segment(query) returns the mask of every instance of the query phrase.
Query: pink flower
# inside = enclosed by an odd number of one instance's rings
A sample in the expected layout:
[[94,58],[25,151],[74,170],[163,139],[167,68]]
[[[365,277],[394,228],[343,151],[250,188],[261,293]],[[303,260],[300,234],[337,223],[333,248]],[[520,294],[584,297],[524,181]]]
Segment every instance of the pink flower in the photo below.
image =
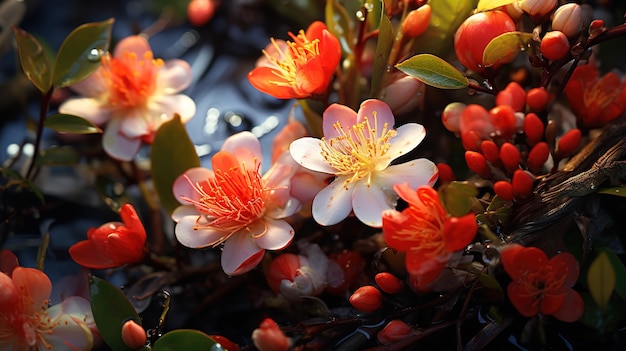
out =
[[337,176],[332,182],[317,194],[313,202],[312,214],[315,220],[322,225],[333,225],[343,220],[353,211],[357,218],[369,226],[378,227],[382,226],[382,211],[395,208],[398,196],[393,190],[393,185],[406,182],[413,188],[426,184],[431,185],[436,181],[438,172],[435,164],[427,159],[418,159],[395,165],[390,165],[392,161],[414,149],[425,137],[424,127],[416,123],[408,123],[393,130],[395,120],[389,106],[380,100],[371,99],[363,102],[358,113],[343,105],[334,104],[327,108],[323,115],[323,136],[322,140],[310,137],[301,138],[293,142],[290,147],[290,152],[295,161],[309,169]]
[[[84,298],[75,296],[67,298],[61,303],[48,308],[52,285],[47,275],[40,270],[18,266],[14,268],[10,274],[0,272],[0,349],[19,351],[55,349],[53,350],[89,350],[93,347],[94,337],[90,329],[95,325],[92,315],[89,302]],[[6,251],[1,254],[6,257]]]
[[261,351],[288,351],[291,345],[291,341],[280,329],[274,320],[267,318],[262,321],[259,327],[252,332],[252,340],[255,347]]
[[224,244],[221,260],[223,271],[229,275],[239,275],[251,270],[261,261],[265,250],[280,250],[289,245],[293,239],[294,231],[290,224],[283,219],[297,212],[300,207],[299,202],[291,196],[289,180],[294,172],[293,167],[279,159],[265,175],[261,175],[262,151],[258,140],[251,132],[241,132],[230,137],[224,142],[222,150],[214,155],[212,159],[213,170],[202,168],[189,169],[174,182],[173,192],[183,205],[175,210],[171,217],[177,222],[175,233],[179,242],[187,247],[200,248]]
[[172,118],[175,113],[179,114],[183,122],[188,121],[195,113],[196,108],[193,100],[187,96],[179,93],[189,85],[192,78],[190,66],[183,60],[172,60],[165,62],[160,59],[154,59],[149,43],[145,38],[138,36],[129,36],[118,43],[112,56],[107,54],[102,57],[102,65],[94,74],[71,88],[82,96],[70,99],[61,105],[59,112],[81,116],[98,125],[108,123],[103,138],[103,147],[108,154],[117,159],[127,161],[132,159],[143,142],[151,143],[157,130],[162,123]]

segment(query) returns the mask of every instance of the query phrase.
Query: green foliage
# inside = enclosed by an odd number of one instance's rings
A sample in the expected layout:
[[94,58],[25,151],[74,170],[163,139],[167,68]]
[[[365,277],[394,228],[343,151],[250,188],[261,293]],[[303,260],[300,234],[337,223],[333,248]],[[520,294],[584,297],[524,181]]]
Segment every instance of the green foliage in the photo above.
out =
[[448,184],[441,186],[438,191],[440,199],[450,215],[457,217],[467,214],[474,205],[478,191],[472,184],[466,181],[453,181]]
[[399,70],[418,79],[424,83],[440,89],[458,89],[467,87],[469,83],[468,79],[460,71],[444,60],[434,55],[428,54],[418,54],[396,65]]
[[105,280],[94,276],[89,276],[89,284],[90,298],[92,311],[96,324],[101,335],[106,344],[114,351],[133,351],[123,343],[121,331],[123,325],[127,320],[132,320],[141,326],[141,320],[131,304],[120,290]]
[[155,342],[152,348],[153,351],[167,351],[190,350],[216,350],[216,342],[206,334],[196,330],[182,329],[167,332]]
[[476,10],[478,12],[482,12],[491,10],[496,9],[502,6],[505,6],[511,4],[515,2],[515,0],[480,0],[478,3]]
[[21,66],[26,76],[43,95],[51,88],[51,81],[52,77],[51,64],[45,51],[37,39],[27,32],[19,28],[15,27],[13,29],[15,36]]
[[52,82],[55,87],[66,87],[84,79],[97,69],[100,64],[100,53],[108,51],[112,27],[114,20],[110,19],[102,22],[84,24],[78,27],[67,36],[60,48],[53,66]]
[[379,28],[379,34],[375,54],[372,74],[370,96],[374,98],[378,96],[384,76],[388,69],[388,61],[394,39],[394,35],[392,25],[390,20],[383,12],[381,15]]
[[[506,57],[514,58],[521,50],[526,50],[530,48],[533,38],[533,33],[519,32],[515,32],[510,32],[501,34],[490,41],[483,52],[483,64],[487,67],[491,66],[497,62],[502,60]],[[506,61],[511,61],[507,59]]]
[[603,312],[608,304],[615,287],[615,273],[610,260],[605,251],[601,251],[591,264],[588,270],[587,275],[588,288],[594,300]]
[[151,152],[152,173],[154,185],[162,205],[164,209],[171,213],[180,205],[174,196],[172,189],[173,184],[177,177],[190,168],[201,166],[199,158],[183,124],[180,119],[180,116],[176,115],[173,119],[167,122],[163,123],[156,133]]
[[43,151],[37,156],[36,161],[36,166],[73,166],[78,164],[80,160],[80,156],[79,152],[75,149],[69,146],[53,146]]
[[54,114],[47,117],[44,123],[44,126],[60,133],[87,134],[102,133],[101,129],[89,121],[81,117],[67,114]]
[[329,30],[340,42],[343,51],[345,55],[349,55],[353,53],[354,38],[353,35],[354,26],[345,8],[335,0],[330,0],[326,2],[325,13],[325,22]]

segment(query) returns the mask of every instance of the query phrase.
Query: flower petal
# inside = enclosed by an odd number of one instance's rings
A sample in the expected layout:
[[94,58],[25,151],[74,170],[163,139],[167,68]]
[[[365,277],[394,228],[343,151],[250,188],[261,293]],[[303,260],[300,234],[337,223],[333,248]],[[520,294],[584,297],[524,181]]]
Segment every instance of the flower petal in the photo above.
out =
[[278,220],[265,218],[264,221],[266,228],[265,234],[256,238],[256,244],[261,248],[268,250],[279,250],[283,249],[290,244],[295,233],[294,229],[292,228],[290,224],[283,220]]
[[178,222],[175,228],[175,234],[178,241],[183,245],[192,248],[202,248],[214,245],[230,235],[230,233],[209,228],[197,228],[196,226],[199,216],[196,214],[195,216],[191,215],[182,217]]
[[117,43],[115,47],[113,55],[116,57],[120,57],[126,52],[131,52],[135,53],[139,58],[143,57],[144,53],[151,50],[150,44],[146,38],[138,35],[126,37]]
[[352,126],[357,123],[357,112],[344,105],[338,104],[331,104],[323,113],[323,117],[322,124],[324,136],[327,140],[338,136],[341,134],[335,129],[335,124],[338,123],[347,135],[349,134]]
[[26,307],[34,308],[38,312],[42,306],[47,306],[52,289],[52,285],[50,280],[46,274],[39,270],[32,268],[18,267],[13,270],[12,277],[15,286],[23,297],[23,298],[30,306]]
[[84,240],[76,243],[70,247],[68,251],[72,259],[81,266],[94,269],[106,269],[119,266],[113,259],[108,252],[104,251],[101,246],[92,240]]
[[352,211],[352,200],[353,188],[346,189],[344,186],[344,177],[338,177],[326,187],[319,192],[313,200],[312,209],[313,218],[320,224],[325,226],[337,224],[348,216]]
[[105,78],[102,73],[103,69],[100,68],[90,75],[85,79],[77,83],[70,86],[70,89],[76,93],[85,97],[94,98],[104,97],[108,90],[108,86],[106,82]]
[[432,185],[436,182],[438,175],[438,170],[435,164],[431,161],[425,158],[421,158],[396,165],[391,165],[383,171],[378,173],[375,181],[379,187],[392,189],[395,184],[399,184],[408,183],[409,188],[416,189],[423,185]]
[[157,81],[157,85],[163,88],[163,94],[170,95],[175,94],[187,88],[192,81],[193,76],[190,65],[186,61],[178,59],[173,59],[165,62],[164,64],[158,72]]
[[249,271],[258,265],[263,257],[265,250],[259,247],[255,239],[244,230],[241,230],[234,234],[225,242],[221,258],[222,267],[225,273],[230,276],[243,274]]
[[475,216],[472,212],[461,217],[452,217],[446,220],[442,234],[446,250],[450,252],[458,251],[466,248],[474,238],[478,229]]
[[562,321],[570,323],[577,321],[581,318],[583,314],[585,309],[583,300],[579,293],[572,289],[568,289],[568,293],[566,296],[561,309],[557,311],[553,314],[554,317]]
[[[44,350],[48,348],[52,350],[91,350],[94,342],[93,335],[85,322],[79,319],[66,314],[61,314],[57,320],[58,324],[51,330],[51,333],[42,333],[40,334],[48,345],[40,345],[40,349]],[[57,306],[58,305],[54,305],[51,310]]]
[[337,170],[330,165],[322,156],[320,143],[323,143],[320,139],[309,137],[305,137],[296,140],[291,143],[289,149],[290,155],[297,163],[310,170],[323,173],[334,174]]
[[86,98],[71,98],[64,102],[59,108],[59,113],[74,115],[82,117],[97,125],[101,125],[107,122],[111,116],[111,112],[102,105],[102,102],[96,99],[84,97]]
[[508,285],[507,290],[508,295],[510,300],[513,305],[523,316],[528,317],[536,316],[539,312],[539,305],[534,295],[529,295],[519,283],[513,282]]
[[183,205],[187,204],[188,201],[182,200],[182,197],[186,197],[196,201],[202,197],[196,189],[196,187],[202,187],[202,184],[206,183],[207,179],[213,179],[214,175],[213,171],[202,167],[195,167],[189,169],[176,179],[173,184],[173,192],[176,199]]
[[368,99],[361,103],[357,116],[357,123],[361,123],[367,117],[372,128],[376,128],[378,137],[382,136],[383,128],[386,123],[388,129],[394,128],[395,120],[393,114],[389,106],[383,101],[375,99]]
[[129,138],[139,138],[144,135],[149,134],[150,130],[150,122],[154,116],[150,115],[149,112],[145,111],[141,109],[130,109],[132,110],[123,111],[124,115],[120,115],[120,112],[117,113],[117,117],[116,119],[121,121],[120,132],[125,136]]
[[175,95],[165,95],[156,97],[149,102],[149,108],[152,112],[154,117],[152,117],[152,127],[155,131],[164,122],[173,118],[174,114],[178,114],[180,116],[182,124],[187,122],[196,114],[196,105],[193,99],[186,95],[180,94]]
[[396,129],[397,134],[390,141],[390,145],[389,149],[385,155],[386,156],[393,160],[415,149],[423,140],[426,134],[425,128],[421,125],[416,123],[408,123],[401,126]]
[[121,210],[120,215],[126,227],[134,233],[136,238],[137,239],[142,242],[145,242],[146,238],[146,234],[145,229],[141,220],[135,209],[131,204],[127,203],[128,204],[123,205]]
[[177,222],[181,221],[183,217],[188,216],[194,216],[198,217],[199,213],[196,207],[192,205],[181,205],[183,206],[178,206],[173,212],[171,215],[172,221],[173,219],[176,223]]
[[109,123],[103,135],[103,146],[105,151],[112,157],[121,161],[131,161],[141,146],[141,140],[137,138],[133,139],[126,137],[120,133],[120,126],[121,122],[119,118],[114,118]]
[[352,207],[357,218],[363,223],[372,227],[382,227],[382,213],[386,210],[394,209],[397,202],[397,196],[391,187],[385,189],[377,186],[375,184],[367,185],[363,179],[355,185],[352,201]]
[[227,138],[223,144],[221,150],[229,152],[233,155],[242,163],[246,164],[247,169],[251,169],[255,164],[255,158],[258,163],[262,163],[263,155],[260,143],[257,137],[249,131],[245,131],[243,132],[237,133]]

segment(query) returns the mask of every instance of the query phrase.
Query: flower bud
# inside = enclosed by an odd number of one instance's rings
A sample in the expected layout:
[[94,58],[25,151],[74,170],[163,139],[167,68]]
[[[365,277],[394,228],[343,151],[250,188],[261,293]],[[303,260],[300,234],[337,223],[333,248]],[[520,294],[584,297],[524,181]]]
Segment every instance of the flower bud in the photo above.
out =
[[487,160],[493,164],[494,163],[498,162],[500,158],[500,154],[499,156],[500,151],[497,145],[491,140],[483,140],[480,145],[481,151],[486,160]]
[[376,274],[375,279],[376,283],[380,289],[384,292],[389,294],[393,294],[401,290],[404,286],[404,282],[388,272],[383,272]]
[[439,175],[438,181],[441,183],[448,183],[453,181],[457,179],[456,178],[452,169],[448,164],[444,163],[439,163],[436,165],[438,169]]
[[523,12],[527,14],[537,23],[548,16],[553,11],[557,4],[557,0],[518,0],[519,7],[521,8]]
[[526,136],[527,142],[531,145],[533,145],[540,141],[543,137],[545,128],[543,123],[539,117],[534,113],[528,113],[525,117],[523,125],[523,130]]
[[490,168],[487,164],[485,157],[481,154],[477,152],[471,151],[465,151],[465,158],[469,169],[483,178],[487,179],[490,178],[492,173]]
[[488,111],[482,106],[478,104],[471,104],[466,106],[466,107],[461,114],[460,128],[461,132],[471,131],[475,132],[484,139],[489,138],[494,131],[494,127],[491,121],[491,117]]
[[559,31],[550,31],[543,37],[541,41],[540,48],[542,56],[549,60],[557,60],[563,58],[567,54],[570,49],[570,45],[566,35]]
[[567,132],[558,140],[556,149],[555,153],[557,158],[562,158],[571,156],[575,152],[579,145],[582,137],[581,131],[577,127]]
[[376,288],[370,285],[366,285],[361,287],[354,292],[349,299],[350,304],[356,309],[362,312],[371,313],[379,309],[382,305],[382,293]]
[[489,112],[490,118],[490,122],[494,129],[495,135],[507,140],[513,137],[516,131],[516,123],[515,111],[512,107],[505,105],[493,107]]
[[260,351],[285,351],[289,350],[291,343],[290,339],[282,332],[274,320],[267,318],[262,321],[259,328],[258,328],[253,331],[251,336],[254,346]]
[[559,7],[553,14],[552,23],[552,30],[562,31],[567,37],[571,39],[579,35],[582,27],[582,10],[579,4],[573,3],[569,3]]
[[510,106],[517,112],[523,111],[526,103],[526,94],[525,90],[521,87],[519,83],[515,82],[510,82],[505,88],[496,95],[496,105],[506,105]]
[[519,169],[514,172],[512,179],[512,185],[515,198],[519,199],[523,199],[531,194],[534,186],[534,182],[535,178],[532,174],[523,170]]
[[[456,55],[462,65],[471,70],[481,73],[486,69],[483,64],[483,53],[485,48],[492,39],[504,33],[511,32],[516,29],[515,24],[506,12],[497,10],[477,13],[467,18],[459,27],[455,33],[454,40],[454,47]],[[515,55],[507,55],[491,67],[496,70],[501,64],[505,64],[511,62],[515,57]]]
[[137,349],[142,347],[146,344],[147,337],[146,333],[142,326],[138,324],[133,320],[129,320],[123,324],[121,332],[123,341],[125,345],[132,349]]
[[330,261],[340,269],[342,273],[342,279],[336,284],[329,283],[325,291],[329,293],[341,296],[344,296],[347,290],[352,290],[361,285],[361,282],[364,278],[364,272],[366,261],[360,253],[353,251],[344,250],[344,251],[330,255],[329,257]]
[[377,339],[380,344],[387,345],[392,343],[403,339],[410,334],[412,331],[411,327],[404,322],[400,320],[391,320],[377,335]]
[[480,145],[483,140],[479,134],[473,131],[466,131],[461,133],[461,141],[464,148],[469,151],[480,151]]
[[430,4],[425,4],[427,5],[422,6],[417,9],[410,11],[407,15],[402,25],[402,33],[407,36],[411,38],[417,37],[424,33],[428,28],[430,22],[431,14],[432,10]]
[[207,23],[211,20],[215,13],[217,4],[212,0],[191,0],[187,7],[187,14],[188,18],[192,25],[198,27],[203,25]]
[[496,195],[497,195],[504,200],[509,201],[511,201],[514,197],[514,193],[512,185],[509,181],[502,180],[494,183],[493,188]]
[[537,87],[539,88],[534,88],[530,89],[527,93],[527,97],[526,101],[528,106],[531,110],[537,111],[541,111],[545,109],[547,105],[550,98],[550,95],[545,88],[541,87]]
[[509,172],[513,172],[519,168],[519,164],[521,157],[520,153],[516,146],[508,142],[505,143],[500,146],[500,159],[501,161]]
[[460,132],[460,123],[461,115],[464,110],[466,106],[464,103],[458,102],[452,102],[447,105],[444,109],[442,113],[442,122],[445,128],[451,132],[455,133]]
[[406,113],[417,108],[422,108],[425,94],[424,93],[426,86],[423,82],[412,76],[409,76],[401,72],[397,72],[392,82],[384,87],[382,100],[389,105],[395,115]]
[[534,172],[540,172],[544,164],[548,159],[550,153],[549,148],[546,142],[539,142],[531,149],[527,157],[527,164],[529,169]]

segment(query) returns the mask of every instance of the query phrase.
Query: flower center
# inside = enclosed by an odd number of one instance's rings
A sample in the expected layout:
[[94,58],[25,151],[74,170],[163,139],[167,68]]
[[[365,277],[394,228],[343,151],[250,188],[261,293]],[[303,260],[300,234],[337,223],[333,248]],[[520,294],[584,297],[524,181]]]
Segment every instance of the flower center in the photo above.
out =
[[121,109],[136,108],[134,107],[145,105],[149,97],[154,93],[156,86],[156,78],[158,70],[165,63],[160,59],[154,59],[152,51],[147,51],[141,59],[133,52],[126,52],[119,58],[108,55],[104,56],[102,60],[102,74],[108,85],[109,89],[108,102],[112,107]]
[[347,189],[349,183],[357,181],[367,176],[367,186],[370,186],[372,175],[375,171],[379,171],[385,169],[389,163],[383,161],[384,157],[390,146],[390,139],[398,133],[394,130],[389,128],[387,123],[383,124],[380,134],[377,123],[376,112],[374,112],[374,126],[370,124],[369,120],[366,116],[363,122],[355,124],[348,131],[344,130],[339,122],[333,124],[334,129],[338,132],[339,136],[327,140],[324,138],[321,139],[321,153],[324,158],[331,166],[337,170],[336,175],[341,176],[348,176],[343,185]]
[[[217,229],[226,233],[224,237],[214,243],[214,247],[225,241],[234,232],[244,227],[249,227],[259,218],[263,216],[270,189],[265,188],[263,180],[259,172],[260,163],[255,160],[255,169],[247,170],[243,165],[233,166],[226,170],[218,169],[214,171],[215,177],[210,179],[205,182],[192,185],[201,197],[198,201],[184,197],[183,199],[194,204],[199,211],[206,216],[198,218],[196,229],[207,228]],[[260,235],[264,234],[263,230]]]
[[265,49],[263,52],[265,56],[278,70],[274,70],[274,74],[280,78],[278,81],[272,81],[271,83],[281,86],[292,86],[296,85],[298,67],[303,66],[312,59],[320,55],[319,50],[319,39],[309,40],[302,29],[296,37],[292,33],[288,33],[294,41],[286,41],[287,48],[283,49],[272,37],[271,42],[276,50],[277,55],[270,55]]

